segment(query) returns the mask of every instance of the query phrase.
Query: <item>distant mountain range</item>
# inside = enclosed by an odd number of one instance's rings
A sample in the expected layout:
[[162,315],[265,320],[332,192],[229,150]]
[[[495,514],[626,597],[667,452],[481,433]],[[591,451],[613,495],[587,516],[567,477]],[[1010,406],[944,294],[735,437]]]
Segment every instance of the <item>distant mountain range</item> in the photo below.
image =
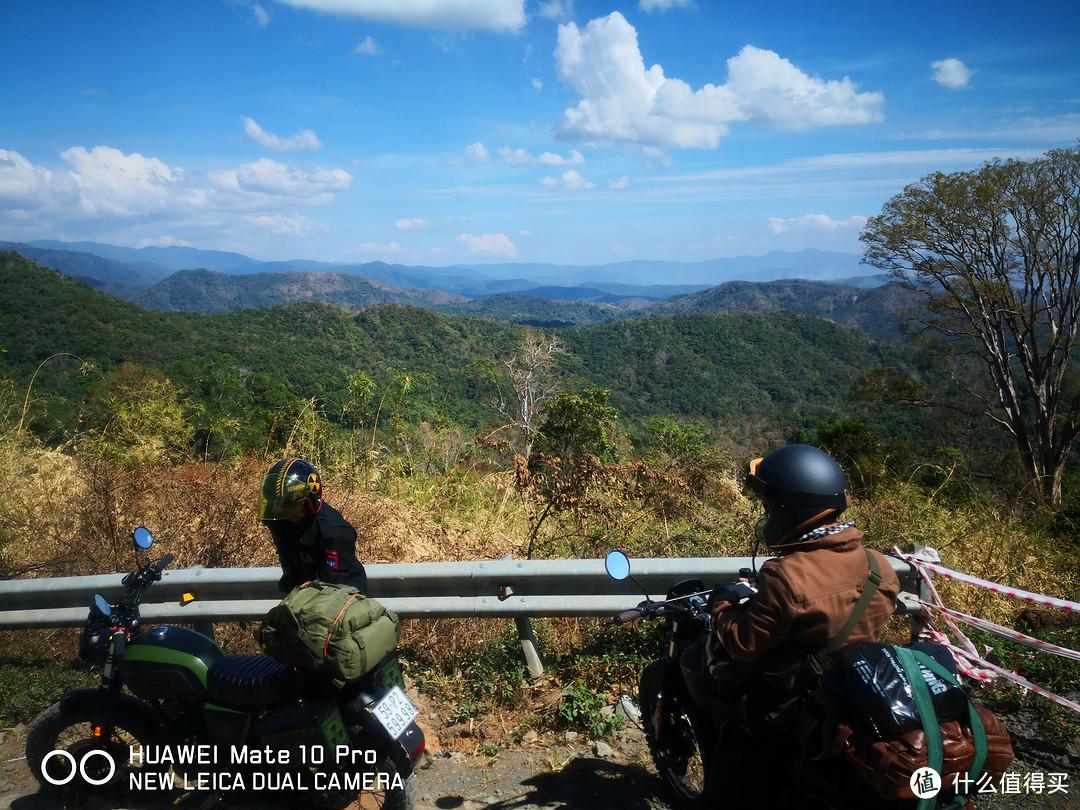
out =
[[773,252],[763,256],[716,259],[694,263],[639,261],[580,267],[548,264],[509,263],[426,267],[373,262],[346,264],[300,260],[261,262],[241,254],[176,246],[132,248],[89,242],[69,243],[45,240],[26,243],[0,242],[0,250],[10,250],[114,296],[153,310],[211,313],[321,300],[354,310],[387,303],[413,306],[455,315],[477,316],[554,328],[586,325],[635,315],[727,311],[791,311],[820,315],[866,331],[892,330],[897,291],[883,289],[884,277],[867,274],[858,255],[827,251]]

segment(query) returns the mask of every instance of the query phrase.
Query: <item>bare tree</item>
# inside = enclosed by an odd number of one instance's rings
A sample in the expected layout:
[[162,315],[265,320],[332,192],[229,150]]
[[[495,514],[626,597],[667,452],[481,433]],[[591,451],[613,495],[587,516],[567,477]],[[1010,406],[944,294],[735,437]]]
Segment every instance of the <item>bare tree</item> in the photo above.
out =
[[926,309],[908,314],[923,337],[938,339],[927,344],[938,352],[973,351],[992,382],[994,395],[981,397],[981,411],[1007,431],[1015,443],[1022,464],[1048,502],[1060,503],[1062,477],[1068,455],[1080,431],[1080,390],[1069,370],[1080,314],[1080,148],[1053,150],[1033,161],[994,160],[976,171],[928,175],[888,201],[879,215],[870,219],[860,238],[867,245],[864,262],[885,270],[922,299]]
[[520,429],[524,437],[524,455],[527,460],[530,455],[540,408],[559,391],[554,371],[556,355],[566,350],[554,335],[545,335],[532,328],[526,328],[520,343],[501,364],[509,371],[510,391],[501,393],[496,405],[501,414],[514,426]]

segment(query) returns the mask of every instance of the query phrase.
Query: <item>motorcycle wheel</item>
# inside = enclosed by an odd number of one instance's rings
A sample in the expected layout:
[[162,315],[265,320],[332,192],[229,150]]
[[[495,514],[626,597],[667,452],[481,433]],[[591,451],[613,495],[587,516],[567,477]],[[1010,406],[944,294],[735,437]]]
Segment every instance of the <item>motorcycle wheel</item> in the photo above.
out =
[[[360,795],[358,801],[358,810],[413,810],[416,799],[416,774],[410,772],[409,776],[401,779],[402,784],[400,788],[378,791],[366,792]],[[388,760],[384,760],[377,766],[379,773],[386,775],[392,784],[398,772],[396,765]]]
[[666,694],[663,681],[663,669],[659,662],[653,662],[643,671],[639,686],[639,698],[643,727],[653,761],[662,779],[675,796],[678,806],[684,808],[699,807],[704,785],[704,764],[697,738],[689,718],[679,705],[677,696]]
[[[113,797],[128,792],[129,774],[141,769],[129,764],[130,747],[134,745],[148,746],[157,742],[157,731],[142,718],[120,705],[113,707],[112,732],[110,739],[94,738],[94,728],[101,718],[101,708],[86,706],[69,707],[62,703],[56,703],[44,711],[33,724],[27,736],[26,747],[27,761],[34,777],[45,791],[69,798]],[[86,754],[97,751],[108,755],[92,754],[88,759]],[[114,772],[109,776],[110,761]],[[64,751],[68,756],[53,752]]]
[[[407,778],[401,778],[401,787],[367,791],[359,794],[331,793],[321,795],[298,794],[290,797],[289,805],[299,810],[309,810],[313,805],[321,810],[342,810],[347,807],[359,810],[414,810],[417,789],[415,773],[411,773]],[[396,780],[398,769],[392,761],[383,759],[375,767],[375,773],[382,775],[391,786]]]

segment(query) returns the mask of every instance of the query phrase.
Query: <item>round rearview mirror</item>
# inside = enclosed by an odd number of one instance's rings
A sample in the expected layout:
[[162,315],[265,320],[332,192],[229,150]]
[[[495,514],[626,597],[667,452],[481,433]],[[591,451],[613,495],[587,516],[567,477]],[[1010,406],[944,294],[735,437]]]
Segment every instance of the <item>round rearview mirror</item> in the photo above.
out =
[[111,616],[111,606],[108,600],[101,594],[94,594],[94,606],[100,613],[106,617]]
[[605,559],[605,567],[609,576],[616,580],[624,580],[630,576],[630,563],[626,554],[619,550],[614,550],[609,552]]
[[146,527],[139,527],[134,530],[132,536],[135,546],[142,549],[149,549],[153,544],[153,538],[151,533]]

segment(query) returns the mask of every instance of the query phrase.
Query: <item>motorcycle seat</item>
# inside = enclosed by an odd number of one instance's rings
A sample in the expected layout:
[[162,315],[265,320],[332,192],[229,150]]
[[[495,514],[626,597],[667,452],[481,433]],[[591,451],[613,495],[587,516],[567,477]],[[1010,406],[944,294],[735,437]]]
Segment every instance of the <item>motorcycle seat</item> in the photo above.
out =
[[207,673],[207,689],[212,698],[234,705],[252,707],[264,706],[287,701],[295,698],[300,691],[300,683],[295,670],[290,666],[266,655],[230,655],[222,658],[212,664]]

